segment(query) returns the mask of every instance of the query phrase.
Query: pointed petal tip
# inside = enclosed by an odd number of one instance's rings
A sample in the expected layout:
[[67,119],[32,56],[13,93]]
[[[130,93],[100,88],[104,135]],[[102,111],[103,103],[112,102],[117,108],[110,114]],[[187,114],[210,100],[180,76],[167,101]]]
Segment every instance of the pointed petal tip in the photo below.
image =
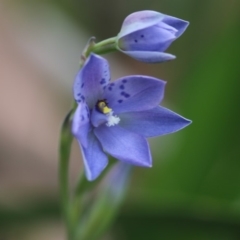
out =
[[147,160],[149,161],[142,161],[135,164],[134,165],[147,168],[151,168],[152,166],[152,157],[150,152],[149,151],[149,155]]
[[152,163],[148,163],[150,164],[146,165],[146,167],[151,168],[152,168],[153,164],[152,166]]
[[97,172],[97,174],[92,172],[93,171],[90,171],[87,169],[84,170],[86,171],[85,174],[88,181],[95,181],[101,174],[105,169],[107,166],[108,162],[104,165],[106,166],[102,166],[102,168],[101,172]]
[[93,181],[97,179],[98,175],[94,176],[90,174],[89,174],[86,172],[85,174],[88,181]]
[[192,122],[192,120],[185,118],[184,119],[186,123],[186,126],[191,124]]
[[182,122],[182,127],[177,130],[178,131],[186,127],[192,123],[192,120],[187,119],[182,117],[183,123]]
[[176,56],[168,53],[162,52],[152,51],[154,52],[148,51],[124,51],[120,49],[121,52],[139,61],[151,64],[158,63],[160,63],[170,61],[176,59]]

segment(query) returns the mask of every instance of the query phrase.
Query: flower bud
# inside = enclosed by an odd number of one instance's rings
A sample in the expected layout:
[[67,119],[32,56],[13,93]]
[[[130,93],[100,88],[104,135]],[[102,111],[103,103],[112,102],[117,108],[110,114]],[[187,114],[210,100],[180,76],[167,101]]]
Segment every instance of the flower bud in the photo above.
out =
[[181,36],[186,29],[189,24],[189,22],[170,16],[158,12],[152,11],[147,10],[145,11],[141,11],[130,14],[124,21],[121,28],[120,32],[117,37],[117,49],[135,59],[143,62],[152,63],[162,62],[170,60],[175,59],[175,56],[164,52],[170,45],[174,40]]

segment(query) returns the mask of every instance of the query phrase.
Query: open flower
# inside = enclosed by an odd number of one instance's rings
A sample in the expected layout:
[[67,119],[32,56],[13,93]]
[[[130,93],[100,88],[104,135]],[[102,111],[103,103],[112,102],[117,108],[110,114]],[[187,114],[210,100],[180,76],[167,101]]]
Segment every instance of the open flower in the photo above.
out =
[[141,11],[130,14],[124,21],[121,28],[120,32],[117,37],[117,46],[120,51],[140,61],[151,63],[161,62],[171,60],[175,58],[175,56],[164,52],[174,40],[181,36],[186,29],[189,24],[189,22],[170,16],[158,12],[146,10],[145,11]]
[[110,76],[108,62],[103,58],[92,53],[81,70],[77,73],[73,89],[74,97],[78,104],[78,106],[73,117],[72,128],[72,132],[78,141],[82,152],[86,175],[89,180],[93,180],[98,177],[108,163],[107,153],[122,161],[135,165],[146,167],[152,167],[152,161],[149,146],[146,138],[158,136],[174,132],[183,128],[192,122],[165,108],[158,106],[163,98],[165,82],[152,77],[136,75],[124,77],[110,83]]

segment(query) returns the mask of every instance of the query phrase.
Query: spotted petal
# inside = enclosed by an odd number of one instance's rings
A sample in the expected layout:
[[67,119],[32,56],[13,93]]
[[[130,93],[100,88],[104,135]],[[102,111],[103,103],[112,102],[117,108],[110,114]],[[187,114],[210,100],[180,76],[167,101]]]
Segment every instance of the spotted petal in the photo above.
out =
[[87,147],[88,144],[87,137],[89,130],[90,126],[89,117],[89,111],[88,107],[85,102],[80,102],[74,114],[72,124],[72,132],[73,134],[84,147]]
[[154,25],[158,23],[164,18],[164,14],[162,14],[158,12],[146,10],[147,11],[139,11],[131,14],[127,17],[125,19],[123,23],[119,35],[118,33],[118,38],[120,38],[132,32],[140,30]]
[[116,114],[123,112],[137,111],[141,111],[153,108],[157,106],[161,101],[163,99],[165,83],[164,81],[152,77],[135,75],[134,76],[130,76],[118,79],[112,84],[107,86],[103,94],[104,98],[106,99],[109,106],[114,112]]
[[90,132],[88,136],[88,148],[84,148],[79,141],[79,144],[82,150],[84,164],[86,176],[89,181],[95,180],[105,168],[106,167],[108,163],[108,159],[107,155],[103,152],[102,148],[99,142],[93,133],[94,132]]
[[172,41],[176,39],[175,34],[177,33],[177,29],[173,28],[165,23],[161,22],[157,24],[148,28],[137,31],[135,31],[119,39],[118,43],[118,47],[122,50],[125,51],[129,50],[134,51],[162,51],[162,52],[166,50],[172,42]]
[[149,146],[145,138],[135,133],[129,131],[125,129],[118,126],[110,127],[104,126],[106,125],[102,125],[95,129],[94,128],[94,132],[101,143],[104,150],[114,157],[122,161],[135,165],[146,167],[151,167],[152,163],[151,155],[150,153]]
[[95,105],[96,101],[100,98],[104,87],[108,84],[110,78],[109,67],[107,60],[97,55],[93,54],[91,54],[89,58],[86,61],[84,65],[77,75],[74,83],[73,90],[75,100],[79,103],[85,100],[89,107],[91,108]]
[[146,111],[138,112],[124,113],[120,115],[121,120],[120,123],[121,127],[133,132],[143,135],[145,137],[153,137],[171,133],[175,132],[185,127],[191,123],[191,121],[163,107],[158,106],[158,107]]

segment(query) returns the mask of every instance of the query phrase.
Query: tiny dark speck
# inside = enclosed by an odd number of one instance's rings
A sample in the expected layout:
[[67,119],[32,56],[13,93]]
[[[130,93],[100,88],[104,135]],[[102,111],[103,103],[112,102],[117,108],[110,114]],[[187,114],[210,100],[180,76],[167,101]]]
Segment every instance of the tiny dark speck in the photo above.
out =
[[135,43],[139,42],[135,39],[135,41],[134,39]]
[[85,121],[83,120],[85,119],[83,115],[81,115],[81,121]]
[[84,83],[82,83],[81,88],[85,87],[84,86]]
[[82,98],[80,99],[85,100],[85,97],[83,96],[80,97]]
[[124,85],[120,85],[119,89],[120,87],[120,89],[124,89]]
[[124,90],[123,92],[122,90],[121,95],[124,96],[125,94]]
[[81,96],[81,93],[78,93],[77,96]]
[[108,87],[108,90],[111,91],[112,89],[112,87]]
[[122,103],[124,101],[120,99],[120,100],[117,101],[120,103]]
[[102,84],[106,83],[106,81],[104,77],[102,80],[101,78],[100,84]]
[[144,36],[145,35],[141,35],[142,39]]
[[124,83],[126,83],[128,81],[125,79],[121,81]]
[[126,92],[124,96],[127,98],[131,96],[127,93]]

